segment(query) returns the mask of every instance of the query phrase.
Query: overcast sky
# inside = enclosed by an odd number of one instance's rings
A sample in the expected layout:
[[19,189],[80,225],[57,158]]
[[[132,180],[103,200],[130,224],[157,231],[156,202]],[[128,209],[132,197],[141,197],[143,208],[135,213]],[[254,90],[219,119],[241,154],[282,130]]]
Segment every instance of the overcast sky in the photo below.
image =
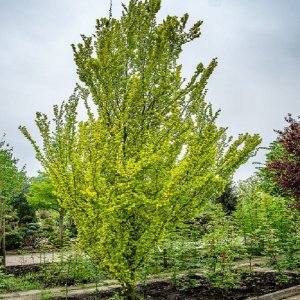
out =
[[[181,59],[184,69],[184,74],[187,78],[192,74],[197,63],[202,62],[206,64],[214,57],[218,57],[219,64],[208,85],[209,92],[206,100],[213,104],[214,109],[222,109],[218,124],[229,127],[228,132],[233,135],[246,132],[259,133],[263,139],[262,146],[266,146],[277,137],[272,129],[282,129],[285,125],[284,117],[290,112],[295,116],[300,115],[300,0],[163,0],[159,15],[160,19],[167,15],[181,15],[188,11],[191,23],[200,19],[204,21],[201,38],[187,46]],[[88,35],[93,33],[96,18],[108,16],[109,0],[0,0],[0,135],[6,133],[5,140],[13,146],[15,155],[19,160],[20,165],[26,164],[27,174],[32,177],[40,167],[35,158],[34,151],[29,143],[18,130],[18,125],[24,125],[38,139],[38,133],[34,125],[35,112],[40,111],[51,115],[52,105],[60,103],[72,93],[77,78],[70,44],[79,42],[81,33]],[[256,168],[249,162],[235,174],[235,180],[244,179],[252,175]],[[121,9],[120,0],[113,0],[113,16],[119,18]],[[264,154],[261,150],[252,161],[264,162]]]

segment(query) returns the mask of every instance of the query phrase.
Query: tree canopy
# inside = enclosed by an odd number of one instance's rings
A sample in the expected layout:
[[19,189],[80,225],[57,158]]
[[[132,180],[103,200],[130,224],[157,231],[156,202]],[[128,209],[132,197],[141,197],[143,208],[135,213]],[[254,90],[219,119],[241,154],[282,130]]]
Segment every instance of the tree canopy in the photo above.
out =
[[59,207],[59,202],[55,193],[55,191],[50,179],[45,173],[41,172],[39,172],[38,176],[31,178],[30,183],[30,187],[29,192],[27,196],[27,199],[30,205],[35,209],[42,209],[53,210],[58,211],[60,206]]
[[[267,162],[266,167],[271,176],[276,183],[296,200],[298,209],[300,209],[300,122],[295,119],[289,114],[286,120],[289,125],[282,130],[275,130],[278,134],[277,142],[278,146],[277,147],[280,151],[275,152],[277,153],[275,157]],[[297,118],[300,120],[300,117]]]
[[16,195],[20,193],[24,187],[26,180],[25,170],[18,170],[17,163],[18,160],[13,156],[13,151],[11,147],[2,139],[0,142],[0,195],[1,199],[9,199]]
[[219,203],[221,204],[224,211],[225,212],[228,214],[232,214],[232,213],[235,209],[238,201],[238,197],[237,195],[236,188],[231,180],[226,186],[224,191],[221,195],[221,196],[216,199],[215,198],[215,203]]
[[[259,135],[242,134],[234,141],[226,136],[226,129],[215,124],[219,112],[214,112],[211,105],[205,101],[207,81],[218,63],[214,58],[207,67],[200,63],[189,81],[182,77],[178,59],[184,45],[199,37],[201,21],[197,22],[187,31],[188,14],[181,17],[169,16],[158,25],[156,17],[162,2],[158,0],[139,1],[131,0],[127,6],[123,5],[123,13],[119,20],[112,17],[97,19],[95,35],[89,37],[82,35],[83,42],[72,46],[78,75],[81,83],[66,103],[54,107],[54,122],[53,126],[45,114],[37,113],[36,122],[43,140],[42,148],[35,142],[25,127],[19,127],[33,145],[39,159],[50,176],[59,198],[72,216],[78,229],[80,245],[100,267],[109,270],[112,276],[120,281],[128,299],[135,299],[134,285],[138,277],[138,273],[151,249],[162,239],[166,231],[194,217],[205,201],[220,196],[235,170],[253,154],[260,141]],[[78,101],[84,101],[88,118],[83,121],[76,120]]]
[[31,183],[29,191],[27,198],[30,205],[35,209],[40,209],[53,210],[59,213],[59,225],[58,242],[61,247],[63,245],[64,233],[64,220],[66,213],[65,209],[62,206],[55,191],[54,187],[49,176],[45,173],[39,172],[38,176],[32,178],[30,182]]
[[277,141],[273,141],[267,148],[263,148],[267,151],[265,158],[265,162],[260,165],[262,166],[258,167],[257,178],[257,184],[260,186],[261,190],[272,195],[276,196],[280,196],[284,197],[289,196],[287,192],[282,186],[277,183],[275,179],[272,175],[272,171],[271,169],[267,167],[270,163],[280,158],[284,155],[285,151],[284,147]]
[[22,193],[26,183],[26,175],[24,169],[19,170],[17,166],[17,159],[13,155],[13,151],[11,147],[7,144],[3,138],[0,141],[0,259],[3,259],[3,263],[5,266],[5,214],[8,202],[8,201]]

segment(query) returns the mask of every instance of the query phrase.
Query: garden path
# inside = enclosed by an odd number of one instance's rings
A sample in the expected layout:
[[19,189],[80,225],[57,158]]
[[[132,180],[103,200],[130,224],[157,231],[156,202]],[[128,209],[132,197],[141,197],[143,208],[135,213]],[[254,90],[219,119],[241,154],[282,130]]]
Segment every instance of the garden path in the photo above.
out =
[[284,300],[299,300],[300,298],[300,294],[298,295],[293,296],[283,299]]
[[57,262],[67,259],[73,253],[67,252],[48,252],[44,253],[39,253],[17,254],[10,254],[8,253],[6,257],[6,266],[10,266],[27,265],[44,263]]

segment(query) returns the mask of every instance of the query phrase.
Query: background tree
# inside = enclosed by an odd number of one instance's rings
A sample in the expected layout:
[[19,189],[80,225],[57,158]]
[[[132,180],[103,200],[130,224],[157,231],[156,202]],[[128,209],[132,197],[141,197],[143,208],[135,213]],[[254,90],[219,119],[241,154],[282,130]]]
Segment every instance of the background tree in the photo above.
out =
[[5,267],[5,257],[6,253],[5,240],[5,217],[8,201],[22,193],[26,183],[26,177],[24,169],[18,171],[17,163],[17,159],[14,158],[12,150],[6,142],[2,139],[0,142],[0,261],[2,258],[2,263]]
[[[187,14],[180,18],[168,16],[161,24],[157,24],[156,16],[162,2],[158,0],[141,1],[131,0],[128,6],[123,5],[123,11],[120,21],[111,17],[97,20],[96,33],[91,37],[82,36],[84,42],[73,47],[77,71],[84,87],[78,87],[67,103],[54,107],[54,131],[50,129],[50,122],[45,114],[37,113],[36,122],[43,140],[43,148],[38,146],[25,127],[19,127],[33,145],[39,159],[48,173],[63,204],[73,217],[78,230],[80,246],[92,257],[99,267],[107,270],[120,281],[127,299],[136,299],[135,285],[139,270],[144,263],[150,250],[162,239],[166,231],[192,219],[206,200],[220,196],[234,171],[252,155],[260,140],[258,136],[242,135],[234,142],[226,137],[226,129],[217,127],[214,123],[219,113],[214,113],[210,104],[205,103],[206,83],[217,63],[214,58],[206,69],[202,63],[198,65],[194,74],[187,83],[181,75],[181,67],[177,61],[184,45],[200,36],[201,20],[186,31]],[[88,114],[87,120],[77,123],[76,111],[79,98],[83,98]],[[94,114],[91,106],[96,108]]]
[[257,168],[258,172],[256,173],[257,177],[257,183],[262,191],[263,191],[272,195],[285,197],[289,196],[286,190],[276,182],[275,178],[272,175],[272,170],[271,170],[266,166],[270,163],[280,158],[284,155],[285,155],[285,150],[283,146],[277,141],[273,141],[268,148],[263,149],[267,150],[265,162],[260,164],[262,166]]
[[30,188],[27,197],[29,204],[35,209],[39,209],[52,210],[58,212],[59,216],[59,228],[58,241],[60,245],[63,245],[64,235],[64,220],[66,213],[65,209],[61,206],[56,194],[53,186],[49,177],[44,173],[40,172],[37,176],[32,178],[30,182]]
[[236,193],[235,187],[232,181],[230,181],[226,186],[224,191],[221,196],[216,199],[215,202],[215,203],[219,203],[221,204],[224,211],[225,212],[228,214],[232,214],[232,213],[235,209],[238,201],[238,197]]
[[[296,205],[299,210],[300,208],[300,122],[295,119],[289,114],[285,120],[290,124],[282,131],[278,130],[276,131],[279,135],[277,139],[278,144],[277,149],[279,149],[279,153],[277,152],[274,159],[267,162],[266,167],[276,183],[280,186],[289,194],[296,200]],[[300,117],[297,118],[300,120]]]
[[26,196],[28,192],[29,184],[27,183],[24,187],[23,191],[19,194],[10,199],[7,203],[6,218],[6,224],[5,245],[7,250],[12,250],[19,249],[23,245],[28,244],[28,241],[33,239],[35,232],[39,226],[36,222],[37,221],[35,211],[28,203]]
[[21,194],[18,195],[10,200],[8,204],[15,210],[18,217],[18,225],[27,225],[25,224],[36,222],[36,220],[35,209],[31,206],[29,204],[27,198],[29,188],[29,184],[27,184]]
[[299,248],[300,244],[299,233],[299,212],[295,210],[294,211],[289,208],[289,199],[279,196],[270,195],[262,191],[260,181],[255,177],[252,177],[239,183],[238,190],[238,203],[237,208],[233,215],[234,216],[241,234],[244,238],[244,242],[249,258],[255,255],[265,255],[269,257],[271,261],[279,266],[279,261],[287,263],[291,266],[298,262]]

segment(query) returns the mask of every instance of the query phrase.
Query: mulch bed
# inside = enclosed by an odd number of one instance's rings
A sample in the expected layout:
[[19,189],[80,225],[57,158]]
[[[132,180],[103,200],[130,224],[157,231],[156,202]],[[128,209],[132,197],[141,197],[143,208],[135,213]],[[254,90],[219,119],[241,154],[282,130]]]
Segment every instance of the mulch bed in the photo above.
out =
[[[225,291],[217,288],[213,288],[203,276],[195,276],[183,279],[180,285],[175,285],[171,280],[160,280],[151,282],[144,286],[138,286],[139,295],[144,297],[144,299],[155,300],[225,300],[230,299],[235,300],[246,299],[249,297],[257,296],[273,292],[300,284],[300,276],[296,274],[288,274],[289,278],[287,282],[282,282],[278,277],[278,273],[272,272],[258,272],[251,275],[246,273],[242,275],[242,279],[240,287]],[[107,300],[120,291],[119,289],[114,289],[106,292],[101,292],[97,295],[89,295],[71,296],[67,298],[71,300],[79,299],[88,300],[96,299]],[[198,286],[189,286],[190,279],[193,279],[193,282]],[[56,297],[55,300],[67,299],[65,297]]]
[[29,264],[27,265],[22,265],[10,266],[6,266],[5,271],[6,274],[11,274],[16,276],[20,276],[32,273],[36,273],[40,271],[41,269],[41,265],[37,264]]

